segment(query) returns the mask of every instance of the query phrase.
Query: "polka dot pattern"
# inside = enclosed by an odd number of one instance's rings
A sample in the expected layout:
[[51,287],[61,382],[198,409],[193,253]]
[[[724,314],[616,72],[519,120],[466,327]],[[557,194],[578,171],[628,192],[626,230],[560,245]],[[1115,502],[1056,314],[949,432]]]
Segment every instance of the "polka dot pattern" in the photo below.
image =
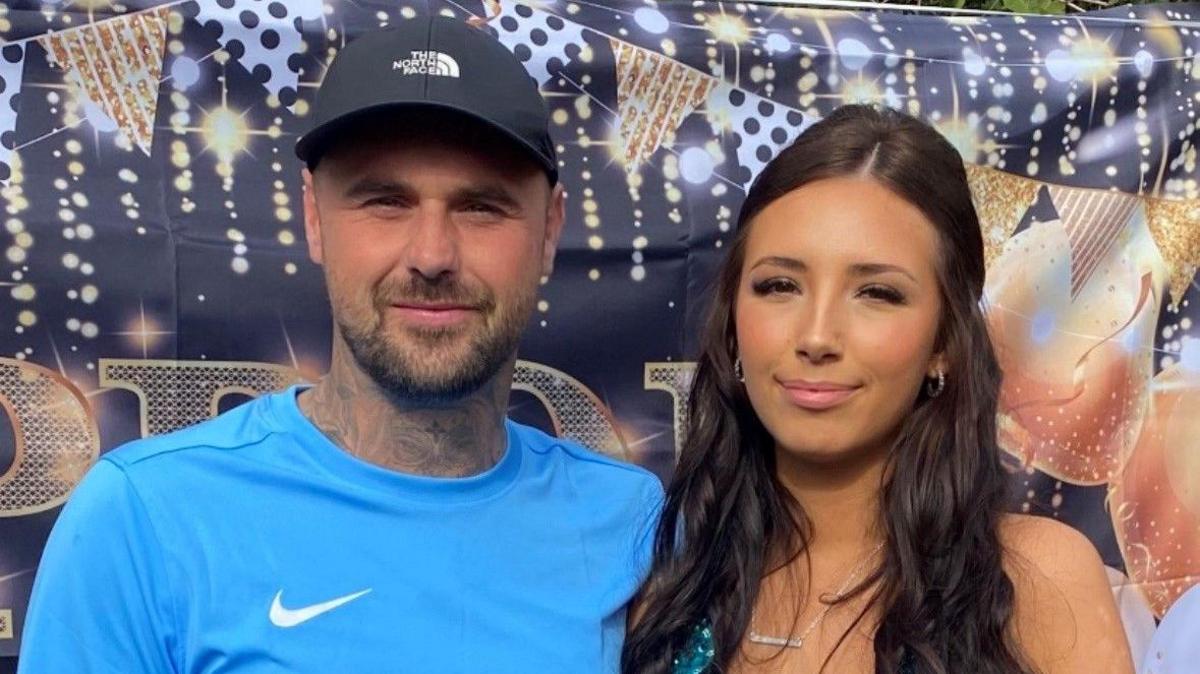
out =
[[731,123],[729,131],[735,138],[737,159],[740,166],[740,174],[733,176],[742,182],[743,186],[748,187],[763,168],[780,150],[788,145],[816,120],[790,108],[734,87],[725,82],[714,89],[708,100],[708,109]]
[[244,68],[261,80],[269,93],[277,95],[284,104],[289,106],[296,101],[299,76],[294,59],[288,59],[299,51],[301,44],[300,21],[315,21],[321,17],[322,7],[320,0],[297,0],[287,3],[259,0],[210,0],[201,2],[197,20],[220,32],[218,39],[222,47],[234,55]]
[[9,163],[16,143],[15,132],[19,94],[22,82],[25,50],[24,45],[18,44],[6,45],[0,55],[0,182],[8,182],[11,172]]
[[542,87],[556,75],[562,66],[578,54],[585,46],[582,26],[528,6],[511,2],[505,2],[500,5],[500,11],[490,23],[495,28],[499,40],[522,61],[530,75]]

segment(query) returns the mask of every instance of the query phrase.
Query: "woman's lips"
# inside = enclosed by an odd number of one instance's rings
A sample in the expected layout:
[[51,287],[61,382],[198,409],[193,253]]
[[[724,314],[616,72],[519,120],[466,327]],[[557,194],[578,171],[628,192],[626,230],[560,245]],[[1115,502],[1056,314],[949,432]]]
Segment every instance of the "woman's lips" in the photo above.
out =
[[854,394],[860,387],[856,386],[825,382],[814,382],[802,380],[779,381],[779,383],[789,400],[795,405],[802,408],[816,411],[825,410],[838,406]]

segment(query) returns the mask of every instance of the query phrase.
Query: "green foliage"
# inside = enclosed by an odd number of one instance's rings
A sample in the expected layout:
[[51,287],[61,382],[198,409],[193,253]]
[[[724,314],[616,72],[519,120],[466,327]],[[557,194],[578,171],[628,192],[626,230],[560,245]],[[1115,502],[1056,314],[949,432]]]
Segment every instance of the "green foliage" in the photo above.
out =
[[1066,12],[1066,4],[1057,0],[1003,0],[1004,9],[1012,12],[1038,14],[1061,14]]

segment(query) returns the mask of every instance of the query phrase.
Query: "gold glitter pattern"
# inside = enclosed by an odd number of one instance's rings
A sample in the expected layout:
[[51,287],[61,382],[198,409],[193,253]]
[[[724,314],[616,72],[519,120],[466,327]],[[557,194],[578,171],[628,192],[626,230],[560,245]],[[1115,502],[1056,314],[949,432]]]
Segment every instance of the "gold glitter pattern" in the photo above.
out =
[[1168,285],[1173,307],[1178,307],[1200,264],[1200,199],[1180,200],[1171,200],[1156,198],[1146,198],[1145,203],[1147,224],[1168,268],[1169,280]]
[[627,460],[627,445],[621,436],[607,407],[579,381],[559,370],[530,361],[518,360],[515,368],[512,389],[529,393],[542,402],[549,414],[556,435],[573,440],[585,446],[621,460]]
[[644,389],[649,390],[660,390],[668,392],[672,397],[674,410],[673,419],[676,459],[680,455],[687,423],[687,400],[696,369],[696,363],[650,362],[644,365]]
[[303,381],[301,374],[289,367],[265,363],[243,362],[207,362],[159,360],[100,359],[100,386],[122,388],[135,392],[140,399],[142,436],[157,435],[185,427],[217,415],[221,398],[229,394],[259,395],[280,390]]
[[988,267],[996,260],[1027,210],[1034,202],[1041,187],[1040,182],[983,166],[967,164],[966,168],[970,187],[977,212],[984,240],[985,262]]
[[620,133],[624,150],[622,154],[627,171],[633,172],[664,143],[672,144],[675,132],[682,120],[704,102],[717,83],[716,79],[659,54],[616,40],[610,40],[616,62],[618,108],[620,115]]
[[79,90],[102,109],[104,113],[149,156],[151,148],[166,34],[167,7],[95,23],[85,28],[47,35],[39,40],[52,64],[66,72]]
[[16,450],[12,465],[0,478],[0,517],[10,517],[35,513],[50,509],[64,502],[83,474],[99,455],[100,439],[96,424],[87,401],[70,382],[55,372],[33,364],[9,359],[0,359],[0,405],[10,420],[16,440]]

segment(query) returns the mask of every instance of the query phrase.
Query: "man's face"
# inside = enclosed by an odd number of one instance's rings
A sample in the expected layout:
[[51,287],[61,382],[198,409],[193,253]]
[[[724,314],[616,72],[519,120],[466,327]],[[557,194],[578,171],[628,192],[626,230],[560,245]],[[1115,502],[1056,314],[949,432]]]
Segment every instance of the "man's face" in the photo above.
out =
[[384,389],[406,400],[454,401],[478,389],[512,358],[532,309],[541,277],[550,273],[563,219],[562,188],[551,188],[538,166],[503,141],[480,133],[469,143],[465,135],[450,140],[445,132],[358,137],[326,153],[313,175],[305,171],[305,224],[310,258],[324,268],[335,324],[358,365]]

